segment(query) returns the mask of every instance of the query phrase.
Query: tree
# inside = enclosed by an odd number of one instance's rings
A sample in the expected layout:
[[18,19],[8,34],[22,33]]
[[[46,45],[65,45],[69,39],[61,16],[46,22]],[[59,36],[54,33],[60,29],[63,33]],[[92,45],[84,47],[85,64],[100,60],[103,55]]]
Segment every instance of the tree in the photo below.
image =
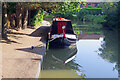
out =
[[[10,2],[9,1],[7,10],[9,15],[12,15],[14,13],[15,15],[15,19],[16,17],[15,22],[15,23],[17,30],[21,29],[25,29],[27,27],[28,21],[28,14],[30,19],[30,14],[31,10],[38,10],[38,12],[46,11],[47,12],[52,13],[59,12],[63,10],[62,6],[64,6],[65,8],[64,12],[60,12],[62,13],[66,16],[68,14],[72,15],[71,14],[71,13],[75,13],[75,10],[80,10],[76,8],[73,7],[77,6],[77,3],[75,3],[69,2],[71,3],[64,2],[66,3],[62,2],[58,3],[59,2],[43,2],[45,3],[41,2],[33,2],[35,3],[26,2],[22,3],[24,2],[20,2],[14,3]],[[10,23],[12,27],[12,18],[10,18]],[[71,11],[67,9],[71,8],[72,9]],[[42,14],[41,19],[41,20],[43,19]],[[66,6],[63,5],[63,3],[66,5]],[[37,15],[36,13],[35,15]],[[72,6],[69,6],[70,5]],[[29,22],[30,24],[30,21]]]
[[24,2],[17,2],[16,7],[16,23],[18,24],[16,24],[18,31],[21,27],[21,29],[25,29],[27,27],[28,21],[28,10],[30,9],[29,6],[30,8],[30,3],[28,2],[24,3],[26,2],[22,3]]
[[18,31],[22,26],[22,10],[23,10],[21,6],[22,6],[22,3],[20,2],[19,1],[16,5],[16,26]]
[[7,3],[5,2],[3,2],[3,10],[2,14],[3,14],[2,19],[3,23],[2,21],[2,37],[3,39],[7,39]]
[[22,29],[25,29],[27,27],[28,21],[28,15],[29,5],[28,7],[29,3],[23,3],[23,7],[24,5],[23,10],[23,14],[22,12],[23,16],[22,14],[23,19],[22,24]]
[[7,2],[7,15],[8,13],[7,19],[8,19],[10,23],[11,24],[6,27],[11,28],[13,29],[15,26],[15,22],[14,22],[16,15],[15,16],[16,9],[15,5],[16,7],[16,3],[14,2]]
[[101,9],[102,7],[103,15],[107,15],[106,16],[105,20],[106,18],[106,22],[104,24],[105,26],[112,30],[113,30],[117,29],[118,25],[118,14],[119,16],[118,11],[118,3],[116,2],[107,2],[103,3],[100,3],[99,6]]

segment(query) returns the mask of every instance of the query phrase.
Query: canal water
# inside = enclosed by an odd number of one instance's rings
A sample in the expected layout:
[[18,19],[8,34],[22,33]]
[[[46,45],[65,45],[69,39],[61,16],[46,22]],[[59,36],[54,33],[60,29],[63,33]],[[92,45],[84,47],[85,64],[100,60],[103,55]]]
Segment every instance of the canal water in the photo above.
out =
[[[46,53],[43,60],[41,68],[40,77],[41,78],[118,78],[120,72],[118,72],[118,62],[117,41],[117,33],[116,31],[112,31],[108,29],[87,29],[80,26],[80,27],[73,30],[80,33],[79,34],[84,37],[82,37],[74,44],[68,47],[59,49],[49,49]],[[85,34],[85,35],[81,35],[83,34]]]

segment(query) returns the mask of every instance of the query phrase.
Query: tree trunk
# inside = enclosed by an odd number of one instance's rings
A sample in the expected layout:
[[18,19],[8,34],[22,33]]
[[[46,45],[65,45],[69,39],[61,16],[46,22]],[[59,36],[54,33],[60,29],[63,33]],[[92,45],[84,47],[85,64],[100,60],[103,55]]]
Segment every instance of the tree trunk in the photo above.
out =
[[29,10],[28,13],[28,24],[30,27],[31,23],[31,10]]
[[5,2],[3,2],[3,8],[2,6],[3,10],[2,15],[3,15],[2,18],[2,22],[3,20],[2,25],[2,38],[7,39],[7,3]]
[[18,31],[22,26],[22,7],[20,6],[22,6],[20,2],[19,1],[16,5],[16,26]]
[[27,28],[28,20],[28,9],[25,9],[24,7],[23,14],[23,22],[22,29],[23,29]]

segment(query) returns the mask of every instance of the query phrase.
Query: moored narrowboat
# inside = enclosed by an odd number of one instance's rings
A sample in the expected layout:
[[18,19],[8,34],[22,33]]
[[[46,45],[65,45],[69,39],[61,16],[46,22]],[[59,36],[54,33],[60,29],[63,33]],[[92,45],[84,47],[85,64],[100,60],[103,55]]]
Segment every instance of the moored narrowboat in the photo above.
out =
[[62,18],[54,18],[51,26],[50,31],[48,34],[48,37],[49,47],[54,47],[55,48],[68,46],[72,44],[76,43],[77,37],[73,30],[71,20],[66,19]]

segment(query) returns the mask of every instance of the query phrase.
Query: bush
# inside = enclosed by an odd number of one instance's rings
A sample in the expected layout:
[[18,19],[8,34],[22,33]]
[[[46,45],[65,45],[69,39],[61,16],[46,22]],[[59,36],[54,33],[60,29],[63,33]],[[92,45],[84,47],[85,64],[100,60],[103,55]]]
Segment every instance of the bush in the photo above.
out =
[[42,23],[44,14],[44,10],[40,11],[38,11],[36,15],[34,17],[32,21],[32,23],[35,27],[35,25],[40,25]]
[[79,13],[78,12],[77,16],[80,20],[84,20],[82,19],[87,15],[97,15],[101,14],[101,9],[99,8],[84,8],[82,9],[81,9]]
[[85,15],[85,21],[98,23],[106,22],[105,17],[107,16],[105,15]]

